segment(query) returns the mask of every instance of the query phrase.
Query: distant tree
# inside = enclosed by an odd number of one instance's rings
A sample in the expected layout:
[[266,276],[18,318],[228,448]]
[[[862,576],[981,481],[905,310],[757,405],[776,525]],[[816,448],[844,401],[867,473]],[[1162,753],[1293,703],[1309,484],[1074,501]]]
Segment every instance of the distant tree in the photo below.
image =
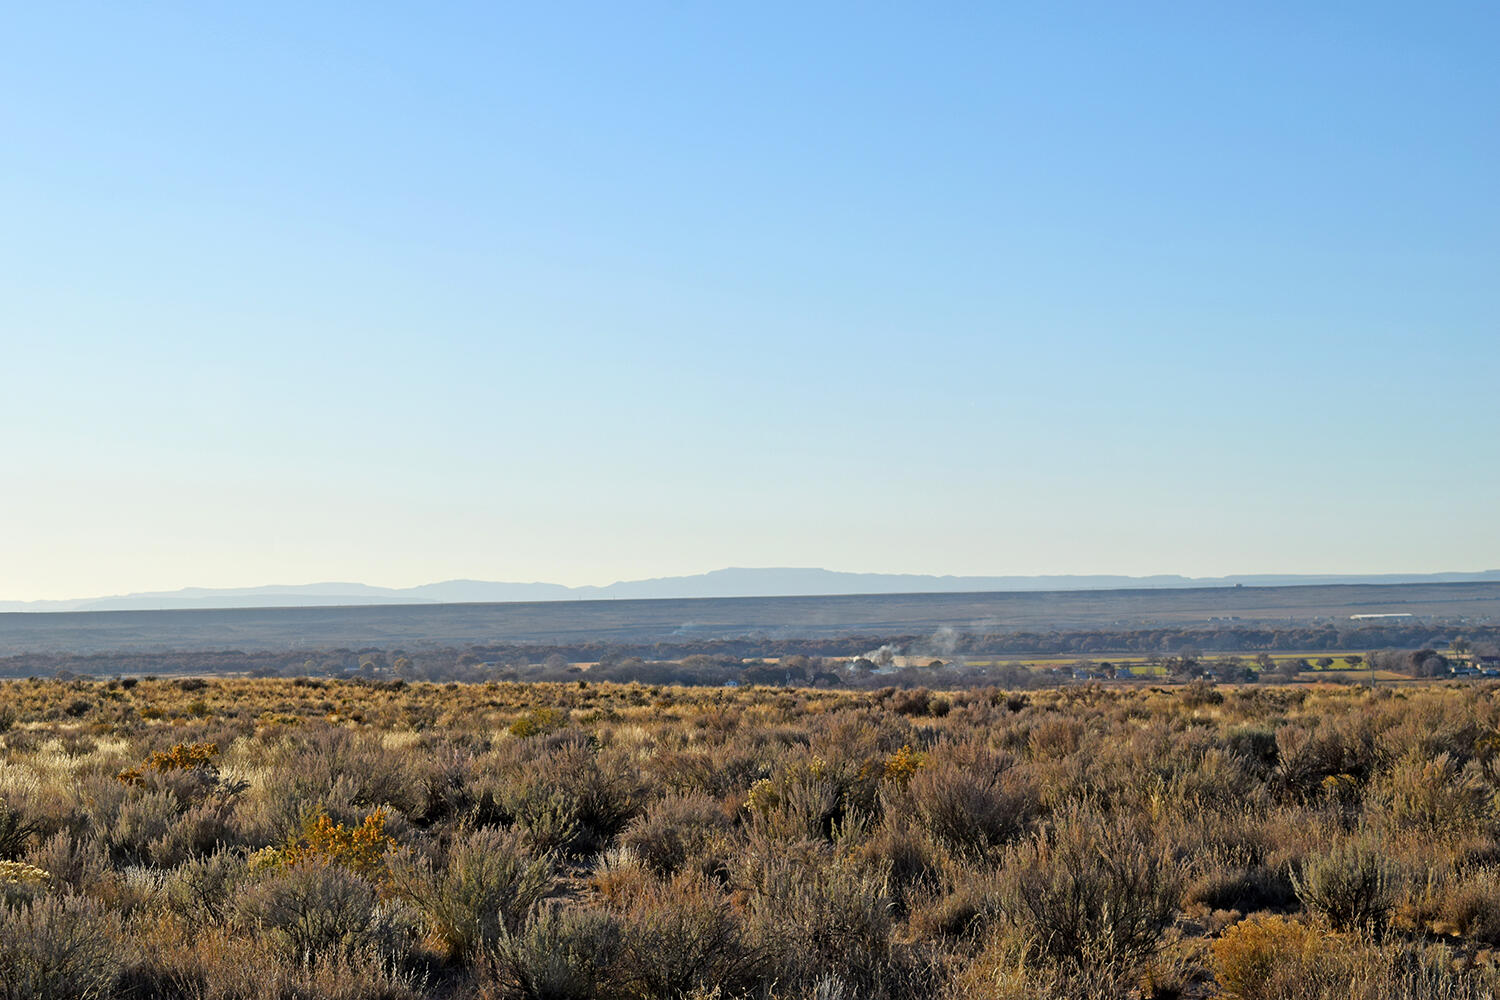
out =
[[778,665],[770,665],[758,664],[751,666],[746,666],[741,673],[741,679],[743,683],[755,685],[779,685],[785,683],[786,671]]
[[1288,680],[1294,679],[1304,670],[1309,668],[1308,662],[1301,658],[1288,658],[1277,664],[1276,671],[1280,676]]
[[1434,677],[1448,673],[1449,664],[1446,658],[1429,648],[1424,648],[1407,653],[1406,659],[1406,672],[1418,677]]
[[1219,657],[1212,661],[1211,666],[1218,680],[1228,683],[1240,683],[1253,682],[1256,678],[1255,672],[1237,656],[1230,655]]

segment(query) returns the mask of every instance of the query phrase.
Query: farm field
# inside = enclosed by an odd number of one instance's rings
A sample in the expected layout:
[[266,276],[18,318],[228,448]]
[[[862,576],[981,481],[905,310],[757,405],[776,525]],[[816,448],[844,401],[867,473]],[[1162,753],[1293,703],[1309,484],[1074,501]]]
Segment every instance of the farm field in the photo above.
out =
[[889,997],[904,1000],[1240,997],[1246,1000],[1488,998],[1499,984],[1500,686],[1483,681],[1384,688],[1285,685],[870,691],[600,684],[430,683],[184,678],[178,679],[0,682],[0,996],[65,1000],[375,998],[693,998]]

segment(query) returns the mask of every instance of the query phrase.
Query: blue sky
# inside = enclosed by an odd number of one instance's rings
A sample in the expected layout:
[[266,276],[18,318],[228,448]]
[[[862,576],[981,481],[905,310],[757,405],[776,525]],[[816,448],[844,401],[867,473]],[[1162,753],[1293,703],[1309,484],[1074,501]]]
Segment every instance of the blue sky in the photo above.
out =
[[0,338],[7,451],[0,501],[0,599],[343,579],[398,586],[456,577],[589,583],[753,564],[940,573],[1413,571],[1499,567],[1500,401],[1500,9],[1492,4],[651,5],[268,4],[30,4],[8,11],[0,35]]

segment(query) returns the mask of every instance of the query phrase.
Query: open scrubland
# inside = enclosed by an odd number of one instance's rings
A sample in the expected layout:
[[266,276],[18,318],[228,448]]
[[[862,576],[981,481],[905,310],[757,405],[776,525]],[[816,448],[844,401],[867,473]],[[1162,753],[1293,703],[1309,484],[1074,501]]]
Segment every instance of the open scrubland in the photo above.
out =
[[0,999],[31,998],[824,998],[1424,998],[1490,998],[1500,980],[1500,688],[1484,682],[1380,689],[1322,686],[1100,686],[1018,691],[731,689],[589,683],[479,684],[190,678],[0,682]]

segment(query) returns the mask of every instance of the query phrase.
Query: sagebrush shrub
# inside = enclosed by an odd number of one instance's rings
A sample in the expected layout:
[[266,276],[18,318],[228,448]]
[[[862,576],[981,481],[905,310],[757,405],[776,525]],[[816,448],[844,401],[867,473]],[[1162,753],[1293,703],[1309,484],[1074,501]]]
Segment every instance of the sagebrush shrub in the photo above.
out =
[[165,832],[147,844],[147,854],[156,865],[174,866],[190,859],[209,854],[221,848],[236,844],[240,838],[234,823],[235,806],[233,802],[220,799],[208,799],[192,805],[169,823]]
[[670,876],[693,860],[701,860],[722,842],[733,824],[718,803],[700,792],[686,795],[671,795],[651,804],[626,827],[620,838],[621,844],[633,851],[644,864],[659,875]]
[[1385,926],[1399,897],[1400,871],[1377,848],[1359,838],[1339,844],[1327,851],[1309,858],[1291,877],[1298,899],[1311,911],[1324,918],[1336,930],[1358,929],[1379,930]]
[[618,921],[613,915],[589,908],[562,909],[545,907],[538,909],[517,933],[502,933],[486,963],[487,981],[482,984],[482,995],[493,1000],[610,1000],[624,993],[611,976],[620,951],[621,933]]
[[282,802],[280,817],[267,817],[287,829],[298,826],[309,806],[321,805],[332,813],[337,802],[346,802],[350,810],[363,814],[385,806],[404,816],[424,816],[430,808],[429,793],[435,785],[432,758],[391,753],[383,747],[378,733],[352,731],[319,722],[306,728],[282,733],[267,754],[267,763],[276,769],[278,781],[265,792]]
[[109,1000],[124,965],[119,953],[121,922],[118,914],[106,912],[94,901],[78,896],[43,896],[17,906],[0,906],[0,1000]]
[[1248,912],[1291,905],[1298,899],[1285,866],[1275,866],[1231,857],[1207,861],[1186,890],[1184,898],[1186,902],[1202,904],[1216,910],[1236,910]]
[[1276,766],[1280,752],[1275,731],[1267,726],[1243,725],[1230,730],[1224,735],[1223,742],[1227,749],[1248,763],[1261,775],[1269,774]]
[[1492,818],[1491,791],[1477,762],[1461,768],[1447,752],[1428,760],[1412,752],[1398,760],[1380,786],[1376,799],[1381,811],[1395,824],[1431,834],[1449,834],[1475,830]]
[[927,715],[932,698],[932,694],[927,688],[917,688],[912,690],[895,693],[891,702],[892,709],[900,715],[909,716]]
[[627,897],[620,912],[622,935],[620,977],[642,996],[654,1000],[673,1000],[693,990],[717,985],[732,992],[750,985],[758,965],[759,953],[747,940],[739,917],[717,884],[697,871],[681,871],[667,883],[649,883]]
[[846,853],[852,861],[877,876],[883,876],[898,914],[906,913],[916,897],[936,890],[942,879],[945,856],[942,847],[920,819],[902,810],[887,807],[879,825],[865,837],[848,846]]
[[1008,920],[1029,938],[1032,946],[1043,958],[1078,963],[1088,956],[1103,956],[1126,967],[1138,963],[1153,954],[1180,901],[1183,871],[1167,852],[1142,830],[1125,821],[1102,817],[1074,808],[1054,826],[1009,852],[999,878],[999,904]]
[[132,795],[121,805],[113,823],[103,830],[108,848],[114,857],[131,862],[151,860],[150,848],[152,843],[166,836],[176,822],[179,812],[178,802],[171,793],[164,791],[150,791]]
[[494,944],[504,930],[516,931],[554,885],[554,861],[551,855],[534,853],[518,831],[483,828],[464,836],[451,847],[445,864],[436,869],[429,860],[399,866],[395,878],[397,887],[421,912],[431,940],[450,958],[471,957]]
[[47,871],[55,882],[79,892],[97,883],[109,869],[109,856],[103,845],[93,838],[76,839],[66,831],[60,831],[36,846],[26,854],[26,860],[37,868]]
[[28,821],[19,809],[14,808],[7,802],[0,800],[0,860],[16,860],[23,854],[32,835],[39,832],[36,824]]
[[521,825],[537,850],[554,850],[575,856],[593,854],[606,847],[640,808],[642,797],[638,778],[618,760],[602,758],[594,741],[564,733],[558,736],[559,744],[536,759],[520,761],[494,793],[498,816]]
[[236,922],[244,929],[263,934],[277,942],[286,956],[305,961],[334,952],[351,952],[372,948],[388,953],[405,949],[412,927],[412,918],[398,906],[381,900],[374,885],[351,870],[322,859],[307,859],[297,864],[272,868],[239,888],[231,904]]
[[1453,875],[1442,888],[1439,903],[1440,930],[1470,938],[1490,946],[1500,946],[1500,869],[1488,866]]
[[937,839],[958,853],[982,855],[1007,842],[1022,830],[1036,808],[1035,796],[1025,782],[1012,769],[1010,761],[1003,756],[988,752],[970,752],[965,759],[940,758],[930,753],[923,767],[910,776],[902,796],[887,797],[884,810],[900,812],[904,800],[909,801],[921,823]]
[[979,869],[960,867],[949,876],[942,890],[918,897],[922,905],[913,906],[907,926],[912,933],[924,939],[961,941],[976,938],[993,925],[1001,913],[994,871],[985,866]]
[[1297,801],[1309,801],[1323,792],[1325,779],[1346,775],[1358,786],[1353,769],[1357,766],[1340,733],[1325,726],[1287,725],[1277,730],[1276,770],[1277,788],[1282,795]]
[[1215,684],[1209,680],[1200,678],[1190,682],[1183,687],[1181,694],[1181,699],[1184,706],[1190,709],[1197,709],[1220,705],[1224,702],[1224,697]]
[[752,822],[771,837],[789,840],[812,839],[830,840],[841,821],[852,814],[867,814],[875,808],[883,766],[880,760],[857,761],[846,757],[830,760],[818,756],[795,756],[784,760],[773,776],[759,780],[750,788],[746,803]]
[[834,862],[823,849],[792,852],[766,842],[764,852],[747,856],[743,882],[751,894],[750,905],[754,941],[766,954],[774,979],[788,987],[810,988],[816,973],[830,972],[860,990],[875,990],[890,975],[892,910],[888,889],[882,877]]
[[249,877],[248,861],[238,852],[223,850],[204,857],[189,859],[168,872],[164,888],[165,899],[169,909],[188,921],[202,925],[218,923],[226,917],[235,889]]

